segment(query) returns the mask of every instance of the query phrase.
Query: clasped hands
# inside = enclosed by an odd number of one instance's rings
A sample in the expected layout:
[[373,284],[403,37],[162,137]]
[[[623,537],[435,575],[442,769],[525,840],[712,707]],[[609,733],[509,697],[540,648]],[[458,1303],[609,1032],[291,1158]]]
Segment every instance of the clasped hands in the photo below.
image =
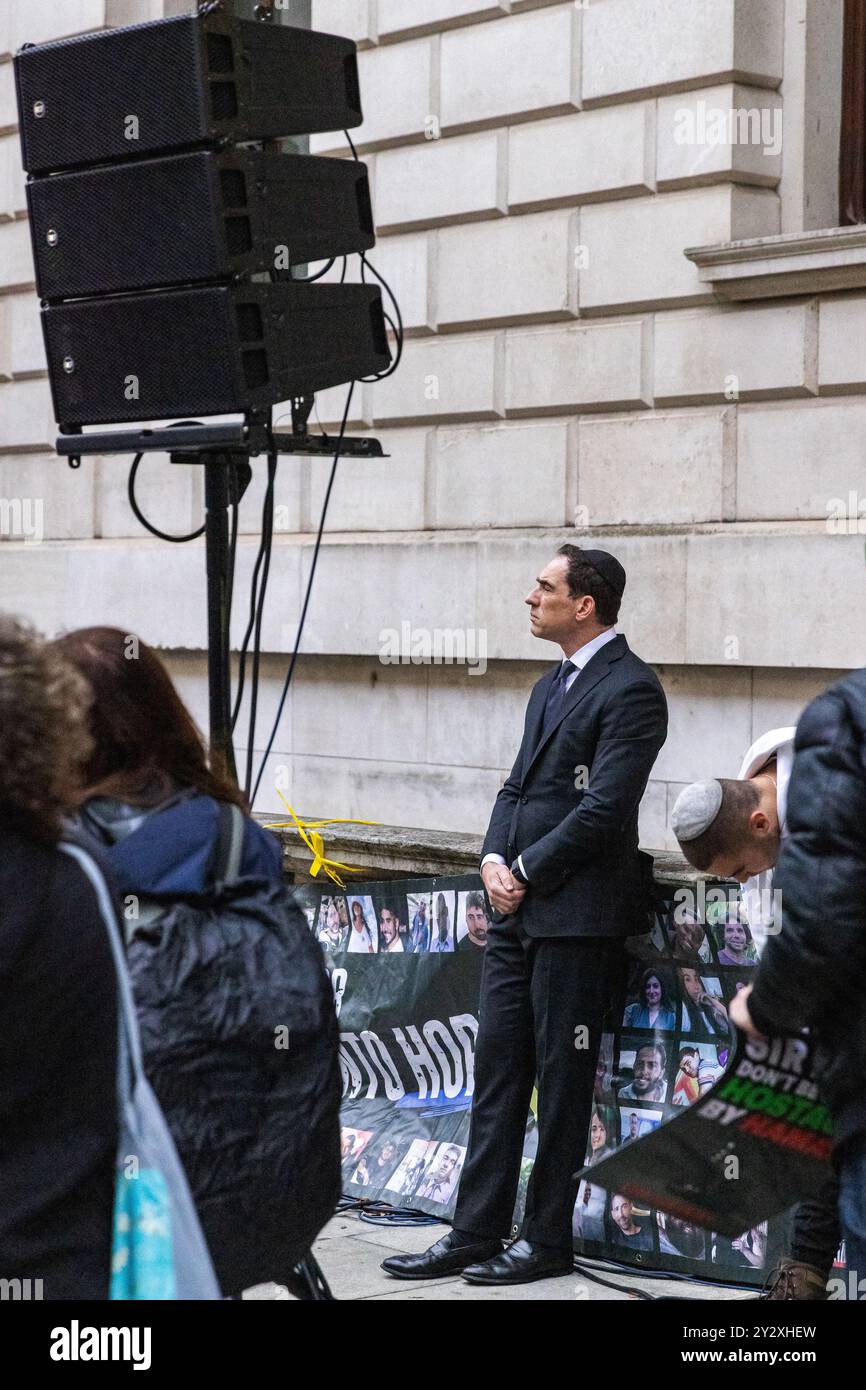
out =
[[526,885],[522,884],[516,879],[507,865],[491,862],[484,865],[481,874],[490,902],[496,911],[504,915],[512,915],[520,905],[526,893]]

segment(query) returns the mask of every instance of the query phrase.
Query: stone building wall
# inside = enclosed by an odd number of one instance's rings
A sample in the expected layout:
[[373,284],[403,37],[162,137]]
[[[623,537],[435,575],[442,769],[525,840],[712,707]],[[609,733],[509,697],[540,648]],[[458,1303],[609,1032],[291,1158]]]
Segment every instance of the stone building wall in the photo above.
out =
[[[681,784],[697,777],[735,774],[745,746],[767,727],[795,720],[804,703],[839,674],[866,661],[864,538],[866,531],[866,272],[857,239],[834,231],[810,254],[809,233],[836,226],[842,0],[594,0],[594,4],[474,0],[312,0],[312,25],[358,40],[365,122],[354,137],[371,170],[379,243],[371,258],[399,294],[407,334],[402,367],[389,381],[355,388],[349,427],[381,437],[389,458],[340,463],[304,647],[258,807],[277,810],[276,784],[305,813],[478,833],[517,746],[527,692],[554,654],[530,637],[522,600],[540,566],[566,538],[611,548],[630,574],[619,628],[660,673],[671,704],[671,730],[643,804],[643,842],[669,847],[668,809]],[[205,718],[203,554],[199,545],[167,546],[144,535],[127,508],[125,461],[104,458],[73,474],[49,454],[54,431],[34,294],[8,55],[22,42],[160,14],[160,0],[11,0],[0,19],[0,494],[0,602],[49,630],[109,621],[162,647],[200,720]],[[327,474],[323,461],[281,461],[258,745],[267,733],[294,633]],[[141,469],[140,502],[159,525],[183,532],[201,517],[201,478],[155,456]],[[242,510],[235,630],[242,633],[262,494],[262,463]],[[340,423],[343,388],[320,395],[316,417],[329,432]],[[761,239],[723,264],[683,251]],[[417,663],[426,644],[470,655],[463,665]],[[42,541],[19,534],[41,503]],[[337,137],[316,136],[313,151],[346,154]],[[735,113],[723,140],[716,113]]]

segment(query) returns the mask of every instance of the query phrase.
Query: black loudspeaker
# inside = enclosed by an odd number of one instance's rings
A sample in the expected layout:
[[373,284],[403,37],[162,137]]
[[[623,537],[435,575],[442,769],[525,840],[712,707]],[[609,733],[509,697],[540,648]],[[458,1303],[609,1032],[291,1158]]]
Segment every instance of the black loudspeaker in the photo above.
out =
[[[238,144],[359,125],[361,116],[355,45],[350,40],[273,23],[240,21],[213,10],[21,49],[15,63],[31,233],[56,419],[66,428],[178,417],[264,412],[274,403],[384,371],[391,363],[380,291],[366,284],[305,284],[292,280],[290,267],[367,250],[375,241],[366,167],[358,162],[296,155]],[[269,271],[268,282],[250,279]]]
[[384,370],[390,362],[380,292],[369,285],[312,285],[281,283],[202,287],[68,302],[41,310],[56,418],[66,426],[244,412]]
[[46,173],[222,140],[240,141],[353,128],[362,123],[355,44],[348,39],[287,26],[241,21],[214,12],[207,16],[187,15],[24,48],[14,58],[24,168],[31,173]]
[[226,280],[243,273],[275,270],[372,248],[375,238],[366,165],[354,161],[242,150],[228,152],[203,150],[100,167],[29,180],[28,199],[38,292],[43,301],[212,280]]

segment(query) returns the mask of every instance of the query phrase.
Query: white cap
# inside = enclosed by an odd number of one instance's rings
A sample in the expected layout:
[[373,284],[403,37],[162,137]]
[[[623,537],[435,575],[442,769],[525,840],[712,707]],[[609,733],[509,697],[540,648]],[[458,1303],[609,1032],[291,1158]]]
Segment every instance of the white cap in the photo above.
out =
[[720,782],[716,780],[708,780],[694,783],[686,787],[679,795],[673,807],[671,819],[672,828],[680,844],[695,840],[707,830],[716,818],[722,805],[723,791]]

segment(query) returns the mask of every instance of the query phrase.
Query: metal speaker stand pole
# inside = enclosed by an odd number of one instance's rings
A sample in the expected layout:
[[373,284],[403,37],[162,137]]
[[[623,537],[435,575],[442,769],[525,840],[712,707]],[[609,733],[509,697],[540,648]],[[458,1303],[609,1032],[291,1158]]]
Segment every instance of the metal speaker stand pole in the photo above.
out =
[[232,456],[222,453],[203,454],[204,478],[207,602],[209,719],[209,737],[211,760],[213,768],[237,782],[231,723],[231,692],[230,637],[231,576],[228,513],[229,503],[229,471]]

